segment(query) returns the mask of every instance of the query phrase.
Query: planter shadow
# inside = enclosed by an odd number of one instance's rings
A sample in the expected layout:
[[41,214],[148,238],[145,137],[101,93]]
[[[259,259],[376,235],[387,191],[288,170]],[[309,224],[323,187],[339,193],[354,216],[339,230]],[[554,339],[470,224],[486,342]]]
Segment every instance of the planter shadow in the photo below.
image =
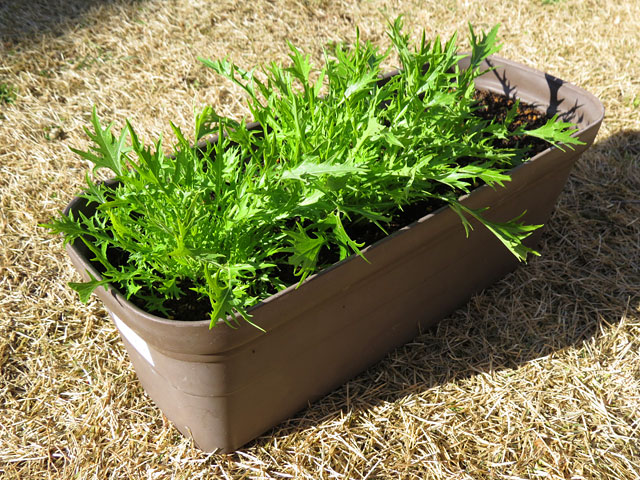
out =
[[[177,321],[157,317],[135,307],[113,288],[95,290],[106,306],[120,332],[141,383],[152,398],[182,433],[193,438],[202,450],[234,450],[341,385],[452,312],[479,291],[491,285],[519,266],[515,258],[490,231],[476,224],[468,239],[458,216],[451,210],[443,207],[363,250],[369,263],[355,255],[309,278],[298,287],[293,286],[252,307],[253,321],[266,330],[265,334],[243,321],[236,330],[223,324],[210,332],[209,321]],[[470,209],[491,206],[486,215],[490,220],[502,222],[527,212],[522,221],[532,224],[545,224],[576,160],[593,142],[604,115],[602,104],[591,94],[558,79],[499,57],[490,57],[496,69],[476,80],[477,88],[498,93],[508,90],[523,101],[544,109],[562,112],[567,119],[578,123],[578,136],[585,144],[573,150],[548,149],[510,171],[511,179],[504,188],[479,187],[461,200]],[[84,277],[100,278],[81,241],[67,247],[71,258]],[[77,198],[67,208],[92,213],[84,202]],[[535,246],[542,233],[540,229],[527,239],[529,246]]]
[[540,103],[538,98],[533,98],[527,99],[526,96],[518,95],[517,80],[512,77],[507,77],[506,73],[498,68],[494,61],[488,60],[487,63],[489,67],[496,69],[488,74],[488,78],[493,78],[494,85],[499,85],[496,91],[508,97],[518,97],[532,104],[544,107],[545,113],[550,116],[558,114],[559,118],[566,122],[578,124],[582,123],[584,119],[580,110],[584,105],[580,104],[579,100],[575,98],[573,104],[567,104],[566,99],[559,96],[559,92],[564,84],[568,82],[544,72],[544,80],[546,83],[547,95],[546,102]]
[[[411,395],[423,393],[435,387],[486,373],[498,373],[569,348],[578,347],[584,342],[602,336],[602,327],[613,327],[631,312],[640,312],[640,263],[631,261],[640,235],[640,224],[631,222],[640,215],[640,131],[623,131],[594,144],[578,163],[575,176],[571,176],[540,241],[542,255],[477,295],[446,319],[425,331],[409,343],[392,351],[382,360],[297,415],[245,446],[260,447],[276,435],[280,437],[302,433],[321,422],[330,424],[345,415],[358,416],[386,403],[392,403]],[[612,249],[603,253],[602,243],[612,243]]]

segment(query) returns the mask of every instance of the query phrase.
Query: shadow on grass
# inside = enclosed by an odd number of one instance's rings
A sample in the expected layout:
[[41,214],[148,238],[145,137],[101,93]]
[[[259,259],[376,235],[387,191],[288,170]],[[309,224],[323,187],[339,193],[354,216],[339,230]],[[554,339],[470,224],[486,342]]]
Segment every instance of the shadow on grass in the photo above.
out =
[[131,5],[139,3],[139,0],[1,0],[0,5],[0,40],[4,43],[6,48],[10,48],[13,44],[25,41],[35,41],[43,34],[62,35],[68,30],[83,24],[86,20],[86,14],[97,7],[105,5]]
[[540,245],[542,255],[476,296],[446,320],[408,344],[393,351],[381,361],[291,419],[247,445],[259,447],[273,437],[301,432],[322,422],[337,420],[345,413],[356,414],[369,411],[376,406],[484,373],[492,374],[515,368],[531,361],[571,347],[580,347],[584,341],[601,336],[601,327],[619,323],[622,318],[640,309],[640,261],[637,250],[640,230],[640,131],[624,131],[594,144],[577,163],[549,222]]

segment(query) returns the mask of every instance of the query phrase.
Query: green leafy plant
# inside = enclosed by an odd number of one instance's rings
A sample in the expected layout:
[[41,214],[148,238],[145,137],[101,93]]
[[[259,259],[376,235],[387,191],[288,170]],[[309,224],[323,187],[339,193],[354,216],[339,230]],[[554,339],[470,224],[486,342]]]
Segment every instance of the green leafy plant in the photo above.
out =
[[[480,66],[486,57],[498,51],[497,27],[478,36],[470,26],[470,68],[459,70],[456,34],[444,43],[438,38],[412,47],[398,18],[387,32],[401,63],[401,73],[381,81],[381,64],[390,54],[358,39],[351,47],[340,44],[325,53],[325,66],[318,71],[307,56],[290,44],[291,66],[284,68],[273,63],[247,72],[227,59],[201,62],[241,87],[248,95],[248,105],[257,127],[217,115],[209,106],[195,116],[195,145],[172,123],[177,142],[171,155],[166,155],[161,138],[147,147],[130,124],[117,136],[101,124],[94,108],[91,130],[85,131],[94,144],[89,151],[73,151],[116,177],[113,183],[96,183],[87,175],[88,190],[81,196],[97,207],[94,215],[69,212],[46,226],[64,235],[66,243],[78,240],[87,245],[102,276],[71,285],[85,301],[96,287],[111,283],[155,312],[170,314],[168,303],[187,297],[209,301],[212,326],[220,320],[233,324],[236,312],[250,322],[250,307],[292,283],[299,282],[333,262],[361,252],[364,244],[351,234],[359,225],[372,224],[385,231],[408,206],[428,199],[448,205],[457,213],[468,232],[473,218],[489,229],[521,261],[532,251],[521,242],[539,226],[522,224],[519,217],[501,224],[487,220],[483,209],[471,210],[457,199],[483,182],[497,189],[510,179],[508,170],[527,157],[521,148],[501,148],[497,140],[514,137],[538,137],[560,148],[580,142],[571,136],[576,129],[554,117],[538,129],[512,124],[518,108],[517,102],[501,122],[476,115],[474,79],[484,72]],[[216,133],[215,140],[201,141]]]

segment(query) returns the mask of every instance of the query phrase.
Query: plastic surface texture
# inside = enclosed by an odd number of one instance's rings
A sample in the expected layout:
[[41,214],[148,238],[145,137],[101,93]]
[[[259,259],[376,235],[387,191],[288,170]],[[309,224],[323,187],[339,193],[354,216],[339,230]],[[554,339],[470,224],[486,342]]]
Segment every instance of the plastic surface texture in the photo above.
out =
[[[307,279],[299,288],[292,287],[275,295],[252,309],[253,321],[266,330],[266,334],[242,321],[236,330],[222,324],[210,331],[209,320],[179,321],[160,318],[139,310],[113,289],[96,290],[119,329],[139,379],[148,394],[182,433],[192,438],[202,450],[231,452],[326,394],[382,358],[388,352],[412,339],[419,331],[439,321],[468,300],[471,295],[495,282],[517,266],[518,262],[486,228],[477,226],[467,239],[459,218],[447,207],[429,215],[364,250],[368,263],[355,255]],[[477,80],[475,87],[520,98],[579,125],[578,137],[587,144],[565,152],[552,147],[514,169],[506,188],[479,187],[463,200],[471,207],[491,206],[487,216],[494,220],[507,220],[527,211],[524,221],[534,224],[546,222],[576,159],[594,140],[604,115],[603,106],[595,97],[574,85],[499,57],[492,57],[488,62],[495,69]],[[99,277],[81,245],[68,245],[68,253],[81,275]],[[67,208],[92,211],[77,198]],[[539,230],[530,239],[533,246],[541,234]]]

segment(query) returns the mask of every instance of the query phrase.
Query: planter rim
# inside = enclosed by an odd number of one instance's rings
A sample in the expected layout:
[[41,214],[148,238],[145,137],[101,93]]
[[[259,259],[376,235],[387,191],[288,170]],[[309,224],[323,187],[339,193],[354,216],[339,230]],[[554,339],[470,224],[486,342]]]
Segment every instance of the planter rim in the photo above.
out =
[[[597,97],[576,85],[525,65],[492,54],[485,62],[493,68],[497,69],[503,66],[514,67],[538,77],[544,76],[548,83],[559,85],[576,93],[583,99],[588,100],[592,109],[595,108],[596,115],[588,123],[582,124],[574,135],[578,137],[600,124],[604,116],[604,106]],[[169,319],[152,314],[138,307],[128,300],[117,288],[110,284],[106,287],[100,287],[119,304],[125,306],[147,321],[160,326],[170,326],[174,328],[201,328],[210,324],[210,319],[192,320]],[[306,285],[325,275],[340,266],[348,262],[361,260],[356,253],[347,258],[328,267],[306,278],[304,282],[294,284],[252,306],[247,312],[251,313],[258,308],[271,303],[301,286]],[[370,245],[361,250],[364,255],[372,251],[384,243],[447,209],[447,206],[443,206]],[[215,326],[216,334],[220,334],[219,329],[224,328],[234,332],[249,328],[257,335],[263,333],[245,321],[237,314],[231,320],[237,322],[237,326],[228,325],[225,321],[219,319]],[[92,264],[86,260],[73,244],[68,244],[67,249],[83,259],[84,268],[97,279],[103,278]],[[532,157],[524,163],[509,170],[509,175],[514,175],[528,163],[534,162],[541,156],[558,148],[551,146]],[[476,196],[491,186],[483,185],[460,197],[462,201]],[[80,202],[80,197],[75,197],[63,211],[65,215]],[[399,72],[395,70],[384,74],[382,79],[389,77]],[[484,74],[481,78],[492,73],[497,74],[495,70]],[[574,150],[581,150],[580,146],[576,146]]]

